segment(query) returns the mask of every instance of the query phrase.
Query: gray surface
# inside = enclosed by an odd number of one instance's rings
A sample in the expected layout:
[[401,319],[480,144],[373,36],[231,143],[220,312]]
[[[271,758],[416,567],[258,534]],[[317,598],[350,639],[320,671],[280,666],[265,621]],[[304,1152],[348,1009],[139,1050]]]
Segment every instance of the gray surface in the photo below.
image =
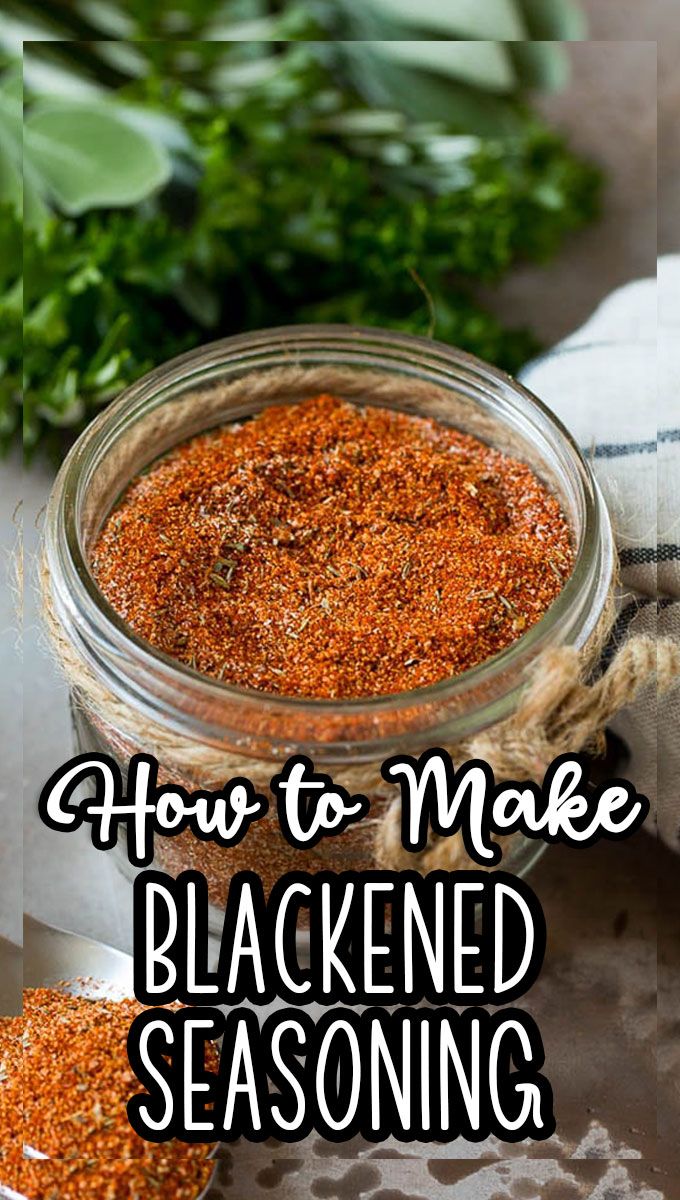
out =
[[16,572],[20,512],[17,507],[21,494],[21,483],[16,466],[2,465],[3,477],[0,492],[0,568],[3,577],[0,586],[0,717],[2,764],[0,775],[0,935],[15,941],[20,940],[21,922],[22,850],[22,710],[21,641],[18,586]]
[[22,1010],[23,962],[22,950],[15,943],[0,936],[0,1016],[11,1016],[20,1015]]
[[[492,1142],[431,1147],[351,1145],[329,1155],[329,1147],[315,1138],[293,1150],[243,1145],[233,1148],[223,1175],[232,1181],[225,1194],[239,1196],[249,1180],[248,1195],[270,1195],[274,1180],[279,1195],[292,1198],[307,1194],[350,1200],[363,1179],[367,1200],[434,1200],[439,1196],[483,1200],[543,1196],[557,1200],[634,1200],[673,1200],[680,1166],[671,1158],[670,1139],[680,1120],[680,1098],[676,1079],[678,954],[677,919],[668,903],[662,909],[663,978],[661,1034],[668,1040],[659,1063],[662,1104],[657,1114],[657,949],[656,874],[670,896],[676,894],[677,860],[660,852],[645,834],[630,843],[579,851],[550,848],[531,879],[545,909],[551,941],[543,974],[525,1002],[537,1018],[546,1044],[547,1072],[554,1088],[559,1134],[546,1145],[510,1147]],[[110,857],[94,851],[84,836],[54,834],[40,824],[35,807],[38,789],[57,764],[70,754],[70,735],[65,692],[40,636],[34,586],[28,581],[25,643],[26,703],[25,720],[26,770],[24,835],[26,908],[38,917],[129,950],[131,941],[130,886],[118,873]],[[25,483],[28,558],[34,557],[37,540],[35,521],[50,483],[49,473],[35,470]],[[657,1144],[657,1117],[670,1145]],[[20,486],[20,472],[7,470],[13,486]]]
[[676,128],[680,109],[680,7],[677,0],[581,0],[589,16],[590,37],[627,40],[653,39],[658,46],[659,118],[659,189],[658,242],[661,253],[677,251],[680,246],[680,155]]
[[96,997],[130,998],[134,996],[132,957],[97,941],[53,927],[28,916],[24,922],[23,978],[26,988],[63,987],[74,994]]

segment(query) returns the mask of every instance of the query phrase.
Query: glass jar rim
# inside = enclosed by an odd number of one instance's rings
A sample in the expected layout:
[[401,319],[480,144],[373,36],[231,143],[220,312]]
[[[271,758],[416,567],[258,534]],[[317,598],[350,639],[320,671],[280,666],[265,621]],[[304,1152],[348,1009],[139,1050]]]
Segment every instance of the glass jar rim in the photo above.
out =
[[[583,614],[577,645],[584,645],[596,627],[614,571],[613,539],[606,506],[592,472],[575,440],[555,414],[526,387],[502,371],[468,353],[424,337],[361,326],[307,324],[266,329],[214,341],[161,364],[126,389],[81,433],[62,465],[49,502],[45,528],[45,548],[49,572],[62,574],[70,599],[59,615],[75,620],[80,627],[80,648],[88,639],[108,645],[107,665],[124,653],[131,655],[147,681],[157,679],[167,700],[174,683],[210,704],[211,712],[228,698],[248,708],[265,704],[275,711],[301,714],[309,711],[369,717],[462,698],[474,689],[510,672],[517,677],[543,649],[553,644],[592,574],[593,558],[598,559],[600,578],[591,589],[591,609]],[[322,698],[284,695],[235,685],[200,673],[157,649],[138,636],[110,605],[96,584],[78,528],[79,493],[89,460],[95,452],[105,453],[125,424],[135,419],[152,399],[161,397],[175,385],[198,384],[208,371],[238,363],[242,376],[287,359],[295,365],[306,352],[331,358],[340,353],[342,362],[360,367],[370,364],[374,370],[396,368],[416,376],[432,369],[445,388],[447,376],[455,386],[455,371],[465,369],[483,386],[494,387],[536,423],[572,470],[582,511],[581,534],[571,575],[543,617],[503,650],[470,669],[427,686],[394,693],[358,698]],[[520,695],[517,685],[492,706],[481,728],[511,714]],[[457,729],[464,737],[466,721],[456,718]]]

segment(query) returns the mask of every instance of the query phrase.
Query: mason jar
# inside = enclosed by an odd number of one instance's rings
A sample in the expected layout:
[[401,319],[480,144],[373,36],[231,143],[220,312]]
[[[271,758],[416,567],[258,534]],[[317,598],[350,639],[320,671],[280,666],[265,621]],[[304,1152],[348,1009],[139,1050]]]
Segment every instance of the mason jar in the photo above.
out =
[[[69,681],[77,752],[107,752],[124,768],[133,753],[143,751],[158,757],[160,783],[173,781],[191,790],[224,786],[224,769],[253,779],[262,789],[290,755],[302,753],[342,784],[345,775],[396,754],[436,746],[455,747],[515,713],[529,676],[546,650],[566,645],[582,650],[593,644],[610,600],[616,559],[607,509],[588,466],[569,433],[541,401],[507,375],[461,351],[430,340],[369,328],[310,325],[266,330],[221,340],[184,355],[147,374],[104,410],[77,440],[59,472],[47,509],[44,538],[43,583],[50,638]],[[573,535],[573,570],[545,615],[505,649],[468,671],[420,689],[359,699],[308,699],[252,690],[202,675],[140,639],[104,598],[90,570],[91,549],[104,522],[130,481],[176,444],[216,427],[243,422],[275,403],[295,403],[325,390],[363,405],[384,406],[446,423],[526,462],[559,500]],[[375,784],[368,818],[306,851],[292,848],[282,837],[274,813],[252,826],[242,843],[231,850],[197,840],[191,832],[157,839],[155,867],[174,875],[191,866],[208,878],[213,932],[217,933],[230,879],[236,870],[251,869],[269,886],[286,869],[367,869],[375,865],[375,831],[393,797],[394,786]],[[503,869],[525,874],[544,845],[513,834],[504,852]],[[130,871],[124,846],[118,847],[121,866]]]

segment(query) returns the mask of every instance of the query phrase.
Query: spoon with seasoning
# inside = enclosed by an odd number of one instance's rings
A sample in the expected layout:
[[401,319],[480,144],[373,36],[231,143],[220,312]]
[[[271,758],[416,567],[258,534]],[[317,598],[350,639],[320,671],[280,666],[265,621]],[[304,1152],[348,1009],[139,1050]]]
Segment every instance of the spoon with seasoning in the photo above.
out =
[[[45,1053],[58,1046],[63,1058],[54,1058],[41,1073],[59,1079],[60,1063],[64,1061],[64,1078],[72,1081],[82,1073],[82,1082],[66,1089],[64,1096],[70,1105],[66,1119],[53,1122],[56,1106],[64,1098],[46,1100],[44,1128],[32,1139],[38,1146],[24,1145],[24,1184],[27,1194],[33,1168],[36,1186],[43,1192],[43,1161],[51,1161],[49,1179],[59,1183],[59,1196],[79,1197],[103,1191],[114,1178],[122,1189],[121,1198],[140,1193],[145,1180],[152,1184],[154,1196],[176,1200],[206,1200],[214,1195],[216,1167],[210,1162],[210,1178],[206,1181],[207,1156],[203,1147],[187,1147],[182,1143],[150,1144],[143,1154],[126,1155],[118,1139],[135,1138],[125,1120],[117,1127],[120,1104],[114,1090],[127,1071],[124,1033],[134,1015],[133,958],[97,941],[54,928],[27,916],[24,928],[24,967],[25,1011],[40,1035],[40,1021],[46,1022]],[[73,1046],[79,1042],[82,1051],[89,1039],[100,1067],[93,1076],[86,1058],[81,1065],[73,1057]],[[63,1158],[48,1145],[49,1155],[39,1145],[49,1140],[56,1125],[72,1142],[63,1148]],[[32,1200],[31,1196],[12,1191],[0,1181],[0,1196],[12,1200]],[[111,1070],[113,1095],[107,1096],[103,1079]],[[74,1163],[82,1146],[82,1170]],[[119,1027],[124,1061],[119,1061]],[[81,1094],[83,1113],[78,1111]],[[126,1160],[123,1175],[120,1160]]]
[[22,1009],[22,948],[4,937],[0,937],[0,1017],[11,1017],[21,1015]]

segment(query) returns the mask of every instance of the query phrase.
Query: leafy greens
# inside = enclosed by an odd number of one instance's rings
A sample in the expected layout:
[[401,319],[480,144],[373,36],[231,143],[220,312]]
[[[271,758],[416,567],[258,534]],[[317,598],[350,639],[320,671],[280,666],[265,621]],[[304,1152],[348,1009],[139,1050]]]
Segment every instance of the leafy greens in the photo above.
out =
[[[496,283],[520,260],[544,261],[560,247],[565,235],[591,219],[597,210],[599,172],[570,154],[560,137],[527,116],[520,134],[498,140],[449,134],[446,129],[415,124],[397,114],[366,109],[334,86],[322,64],[299,45],[282,53],[276,71],[218,103],[172,82],[158,69],[145,80],[122,91],[118,116],[126,120],[126,107],[175,125],[171,180],[128,209],[106,207],[75,215],[44,216],[25,231],[23,257],[24,323],[21,319],[20,250],[17,210],[6,203],[0,218],[0,241],[3,245],[0,311],[0,366],[4,368],[0,436],[6,445],[17,429],[19,392],[25,388],[24,439],[29,451],[40,443],[61,447],[60,430],[78,431],[101,405],[150,367],[204,340],[257,327],[303,321],[349,322],[378,325],[434,335],[514,371],[537,346],[530,332],[506,329],[474,300],[474,283]],[[71,213],[81,211],[71,195]]]

